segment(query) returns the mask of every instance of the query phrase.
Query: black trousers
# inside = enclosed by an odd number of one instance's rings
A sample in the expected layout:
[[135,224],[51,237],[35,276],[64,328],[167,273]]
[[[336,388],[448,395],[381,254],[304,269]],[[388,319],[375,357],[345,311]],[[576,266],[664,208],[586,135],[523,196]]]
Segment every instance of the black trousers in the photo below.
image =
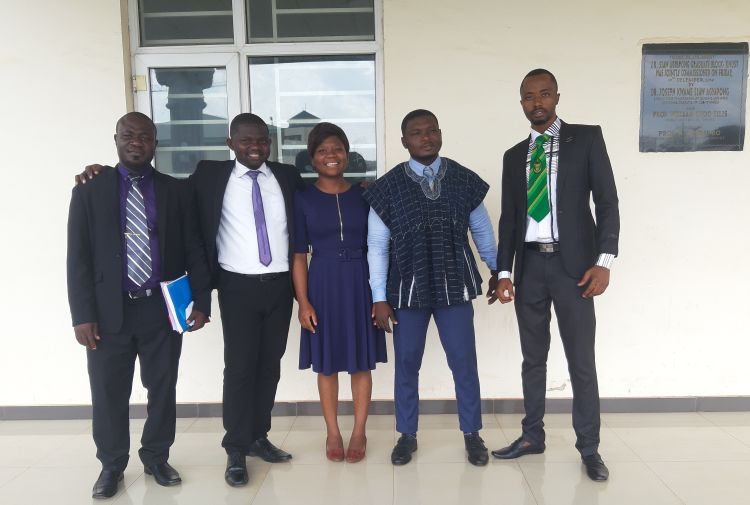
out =
[[280,374],[280,361],[285,351],[292,309],[292,291],[289,271],[277,275],[267,274],[263,277],[243,275],[221,270],[218,292],[224,339],[223,423],[226,433],[221,445],[229,452],[247,453],[252,442],[259,438],[266,436],[271,427],[271,415]]
[[155,294],[150,297],[135,300],[124,298],[124,325],[118,333],[102,334],[96,350],[87,350],[87,357],[93,408],[93,435],[97,450],[97,456],[105,470],[121,471],[126,468],[129,457],[129,403],[132,387],[135,359],[139,358],[141,381],[148,392],[147,417],[141,438],[140,459],[146,465],[166,462],[169,456],[169,450],[175,439],[176,407],[176,384],[183,336],[171,329],[165,304],[160,291],[156,290]]
[[595,331],[596,323],[593,299],[582,298],[583,289],[575,285],[580,279],[570,277],[564,270],[559,253],[543,253],[526,249],[524,260],[524,270],[519,284],[516,288],[515,308],[519,325],[520,338],[523,357],[522,374],[525,414],[523,422],[523,437],[538,443],[544,442],[544,424],[547,360],[550,344],[551,305],[553,304],[567,361],[573,393],[573,405],[572,420],[577,439],[576,446],[583,456],[595,453],[598,449],[600,428],[600,409],[595,357]]

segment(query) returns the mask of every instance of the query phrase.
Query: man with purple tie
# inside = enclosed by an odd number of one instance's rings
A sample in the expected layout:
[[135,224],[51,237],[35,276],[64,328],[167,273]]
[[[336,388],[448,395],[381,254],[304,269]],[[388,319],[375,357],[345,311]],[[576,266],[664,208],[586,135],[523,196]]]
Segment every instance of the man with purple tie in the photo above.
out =
[[288,461],[292,456],[276,447],[266,438],[271,426],[271,412],[280,375],[280,360],[285,351],[291,315],[293,295],[290,272],[293,250],[294,191],[303,184],[295,166],[266,161],[270,155],[271,141],[267,124],[255,114],[243,113],[232,119],[227,145],[235,153],[236,161],[201,161],[189,180],[194,188],[201,231],[219,300],[224,338],[224,361],[223,421],[226,432],[222,444],[228,455],[225,479],[230,486],[241,486],[249,482],[245,455],[257,456],[271,463]]

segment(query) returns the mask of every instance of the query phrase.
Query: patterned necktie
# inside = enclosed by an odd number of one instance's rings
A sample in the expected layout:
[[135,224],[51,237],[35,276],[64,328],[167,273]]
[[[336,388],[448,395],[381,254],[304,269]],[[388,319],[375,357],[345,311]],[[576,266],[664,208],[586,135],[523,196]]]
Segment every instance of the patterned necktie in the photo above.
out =
[[528,216],[539,222],[543,220],[550,212],[548,193],[547,162],[544,145],[551,137],[545,133],[536,138],[535,142],[535,146],[531,154],[529,166],[529,174],[527,194],[527,210]]
[[126,216],[125,230],[128,278],[138,287],[142,286],[152,275],[152,263],[145,205],[140,183],[144,176],[129,175],[130,187],[127,195],[125,208]]
[[260,261],[265,267],[270,264],[272,259],[265,218],[262,197],[259,184],[257,179],[260,172],[257,170],[250,170],[246,173],[252,178],[253,184],[252,200],[259,254]]
[[434,171],[430,166],[425,166],[423,170],[423,175],[427,180],[429,187],[432,188],[433,186],[435,176]]

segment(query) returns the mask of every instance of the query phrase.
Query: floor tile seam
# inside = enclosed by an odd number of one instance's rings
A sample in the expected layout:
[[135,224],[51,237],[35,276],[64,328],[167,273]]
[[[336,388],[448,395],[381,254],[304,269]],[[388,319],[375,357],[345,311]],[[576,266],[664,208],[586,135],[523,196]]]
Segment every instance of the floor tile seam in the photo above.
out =
[[175,442],[179,439],[190,430],[190,429],[196,422],[198,418],[196,417],[192,418],[192,422],[190,422],[190,424],[180,431],[176,430],[175,437]]
[[616,429],[608,428],[611,433],[626,447],[633,453],[639,462],[645,462],[642,456],[629,444],[628,444],[626,440],[617,433]]
[[2,485],[0,485],[0,489],[4,488],[6,486],[17,479],[24,474],[33,468],[30,466],[21,466],[19,467],[7,467],[9,468],[23,468],[23,471],[22,471]]
[[143,479],[145,484],[145,474],[142,470],[135,479],[133,479],[131,483],[127,485],[125,485],[125,480],[123,480],[123,489],[122,493],[117,492],[120,496],[119,500],[120,499],[127,494],[127,490],[129,489],[137,482],[141,479]]
[[750,442],[747,442],[733,434],[732,432],[727,429],[730,428],[735,428],[738,426],[723,426],[717,425],[718,428],[738,442],[750,448]]
[[[271,471],[273,464],[269,464],[269,465],[264,467],[266,471],[262,473],[262,478],[258,484],[257,488],[250,501],[249,505],[253,505],[259,494]],[[252,474],[251,477],[252,479]]]
[[544,502],[542,499],[541,503],[533,488],[523,467],[518,460],[513,461],[520,471],[524,478],[524,482],[528,488],[531,493],[532,498],[537,505],[539,505]]
[[672,489],[672,488],[651,465],[647,460],[643,462],[646,466],[656,477],[672,494],[681,504],[686,505],[686,501],[682,499],[682,497],[678,494],[676,490]]

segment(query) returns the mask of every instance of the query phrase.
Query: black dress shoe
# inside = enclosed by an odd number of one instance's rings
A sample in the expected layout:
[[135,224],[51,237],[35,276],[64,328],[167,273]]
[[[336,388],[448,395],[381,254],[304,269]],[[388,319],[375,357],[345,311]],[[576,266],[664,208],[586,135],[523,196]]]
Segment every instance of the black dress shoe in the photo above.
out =
[[92,489],[92,498],[98,499],[109,498],[116,494],[118,487],[118,483],[123,480],[123,472],[119,471],[102,470]]
[[468,454],[468,460],[472,465],[479,466],[485,466],[488,462],[488,451],[483,440],[478,433],[471,433],[464,436],[465,447]]
[[582,461],[586,469],[587,474],[590,479],[596,481],[608,481],[609,471],[598,452],[593,454],[588,456],[582,456]]
[[166,462],[144,466],[144,472],[148,475],[152,475],[157,483],[162,486],[174,486],[179,484],[182,482],[179,474],[168,462]]
[[392,464],[399,466],[404,465],[410,462],[412,458],[412,453],[417,450],[417,438],[411,435],[403,434],[398,440],[392,451],[391,458]]
[[292,459],[292,455],[276,447],[269,441],[267,437],[262,437],[252,443],[247,455],[259,457],[265,461],[271,463],[275,463],[284,462]]
[[230,486],[235,487],[243,486],[248,483],[249,477],[244,454],[236,452],[232,452],[228,454],[226,471],[225,472],[225,480]]
[[523,437],[519,437],[510,445],[504,448],[492,451],[492,455],[496,458],[501,459],[514,459],[527,454],[536,454],[543,453],[545,449],[545,444],[535,444],[523,439]]

